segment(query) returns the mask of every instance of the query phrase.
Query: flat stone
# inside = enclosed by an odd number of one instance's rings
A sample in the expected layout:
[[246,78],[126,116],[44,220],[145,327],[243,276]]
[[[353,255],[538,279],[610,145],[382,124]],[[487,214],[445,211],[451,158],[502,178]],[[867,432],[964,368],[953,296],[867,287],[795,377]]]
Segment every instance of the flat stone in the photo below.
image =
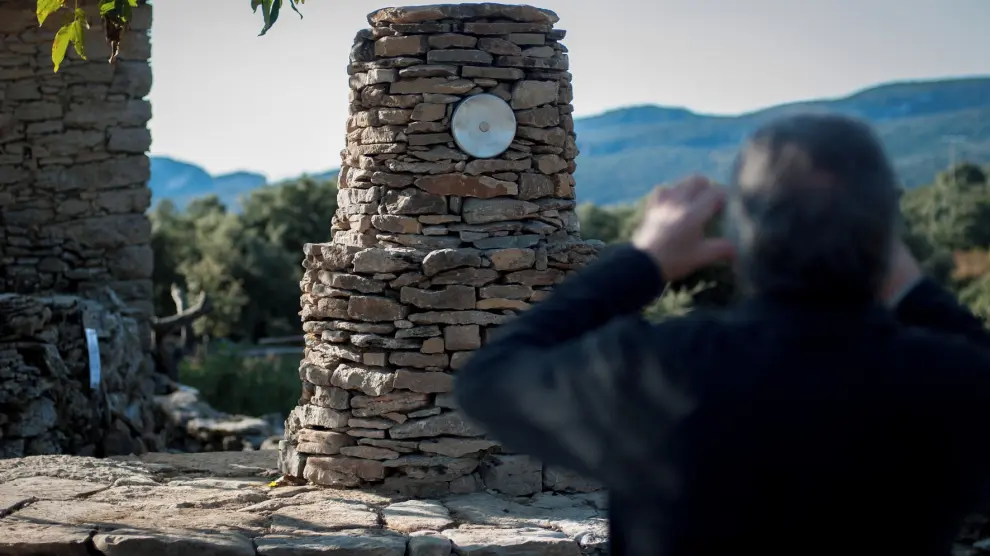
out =
[[537,270],[524,270],[510,273],[505,277],[507,282],[521,284],[529,286],[548,286],[557,284],[563,281],[565,277],[564,273],[557,269],[548,269],[543,271]]
[[479,66],[464,66],[461,70],[462,76],[466,78],[478,78],[493,79],[505,81],[514,81],[524,79],[525,73],[522,69],[516,68],[506,68]]
[[478,35],[506,35],[514,33],[546,33],[550,31],[552,27],[548,24],[513,22],[496,22],[492,23],[484,22],[470,22],[463,25],[463,32]]
[[407,329],[401,330],[396,333],[396,338],[427,338],[440,336],[442,333],[439,327],[435,325],[428,325],[426,326],[416,326]]
[[510,220],[517,220],[536,213],[540,210],[540,206],[527,201],[500,198],[492,199],[486,199],[466,198],[463,204],[461,214],[465,223],[476,224]]
[[350,395],[347,391],[339,388],[322,386],[317,385],[309,402],[310,404],[322,407],[327,407],[339,410],[345,410],[349,407],[348,403]]
[[556,186],[552,179],[546,175],[533,173],[525,173],[520,176],[519,185],[519,198],[522,200],[531,200],[550,196],[554,194]]
[[314,456],[307,459],[304,477],[314,483],[332,486],[359,486],[355,479],[374,480],[381,480],[384,476],[384,468],[380,462],[371,460],[341,456]]
[[500,271],[515,271],[530,268],[534,265],[536,257],[535,251],[531,249],[509,248],[492,251],[488,255],[494,269]]
[[214,477],[241,477],[267,475],[277,468],[277,452],[261,450],[260,451],[230,452],[181,453],[175,454],[164,452],[152,452],[139,456],[139,461],[145,464],[164,466],[179,472],[207,474]]
[[475,324],[487,326],[497,324],[502,324],[508,321],[511,317],[504,315],[499,315],[482,311],[450,311],[417,313],[410,315],[409,318],[412,322],[419,324],[441,324],[462,325]]
[[368,15],[368,23],[375,28],[389,24],[419,24],[447,19],[462,20],[487,19],[506,19],[519,22],[529,22],[545,24],[551,24],[559,22],[559,17],[552,11],[525,5],[509,5],[493,3],[481,3],[477,4],[453,4],[382,8]]
[[388,505],[382,512],[387,527],[392,530],[405,533],[409,533],[417,531],[440,531],[454,524],[448,510],[439,502],[430,500],[411,500]]
[[542,33],[511,33],[505,39],[518,45],[544,45],[546,42],[546,35]]
[[[218,509],[203,509],[178,507],[174,505],[144,506],[101,503],[88,501],[39,501],[21,510],[14,516],[8,518],[4,521],[15,519],[39,523],[58,523],[67,526],[83,526],[93,528],[103,528],[190,532],[194,531],[235,532],[250,536],[261,534],[268,525],[263,517],[244,512],[230,511]],[[0,539],[6,539],[6,531]]]
[[390,214],[407,215],[434,214],[447,213],[447,202],[442,196],[431,194],[420,189],[412,188],[399,190],[390,190],[383,196],[383,205]]
[[259,488],[265,483],[256,483],[252,489],[234,489],[206,488],[195,486],[178,486],[171,484],[164,486],[126,486],[114,487],[90,496],[87,501],[98,502],[123,506],[138,506],[144,509],[151,508],[188,508],[211,509],[219,508],[238,509],[267,499],[266,493]]
[[522,55],[522,48],[514,43],[503,39],[490,37],[486,37],[481,39],[477,42],[478,48],[487,52],[497,55],[517,56]]
[[346,426],[349,417],[347,413],[328,408],[309,405],[297,407],[298,414],[302,427],[319,427],[329,429],[339,428]]
[[486,450],[499,446],[499,442],[483,439],[445,438],[441,438],[431,441],[420,442],[419,449],[424,452],[430,453],[434,453],[446,456],[458,458]]
[[469,529],[451,529],[441,532],[452,541],[454,552],[459,556],[486,556],[492,554],[529,554],[545,556],[579,556],[581,552],[578,544],[560,532],[534,528],[522,529],[510,529],[473,528]]
[[128,529],[118,529],[111,532],[94,535],[93,542],[95,548],[102,554],[108,556],[163,556],[175,554],[194,554],[198,556],[254,556],[255,552],[254,545],[250,539],[237,533],[213,533],[202,531],[185,531],[165,532]]
[[391,273],[411,269],[418,266],[406,258],[407,252],[399,249],[392,249],[370,248],[358,252],[352,257],[354,272],[375,273]]
[[565,170],[567,167],[567,162],[562,158],[555,154],[545,154],[543,155],[535,155],[533,158],[534,165],[541,173],[549,175]]
[[329,499],[318,503],[287,506],[275,511],[271,516],[271,532],[278,534],[287,534],[299,532],[312,532],[312,533],[361,528],[373,528],[377,526],[377,516],[367,505],[355,502],[333,499]]
[[415,352],[400,351],[389,354],[389,363],[395,365],[405,367],[424,368],[436,367],[441,368],[446,367],[449,363],[449,357],[445,354],[426,354]]
[[353,334],[350,338],[351,343],[356,346],[364,348],[399,349],[418,349],[422,343],[415,340],[393,338],[370,334]]
[[336,455],[341,453],[341,448],[354,445],[355,441],[351,436],[338,432],[307,429],[300,429],[296,436],[297,445],[296,450],[301,453],[327,455]]
[[482,299],[495,298],[525,300],[529,298],[533,295],[533,290],[531,287],[522,285],[493,285],[484,287],[479,290],[479,294]]
[[400,299],[402,303],[410,305],[423,309],[454,309],[469,310],[475,308],[476,300],[476,293],[475,288],[468,286],[451,285],[439,290],[432,291],[411,287],[405,287],[400,290]]
[[417,420],[412,420],[394,427],[389,432],[391,437],[398,440],[414,438],[426,438],[446,435],[471,437],[484,435],[484,431],[472,423],[466,420],[463,415],[458,412],[449,412],[440,415]]
[[433,285],[463,284],[477,287],[482,286],[494,281],[499,278],[499,273],[493,269],[487,268],[459,268],[439,273],[434,276],[431,281]]
[[393,321],[405,318],[408,313],[408,309],[399,303],[389,298],[373,296],[352,296],[348,301],[348,308],[347,313],[353,319],[371,322]]
[[339,531],[317,535],[291,536],[272,535],[256,539],[257,553],[264,556],[321,556],[325,555],[350,556],[406,556],[406,537],[375,529]]
[[[392,392],[382,396],[356,396],[351,400],[352,412],[357,417],[367,417],[378,416],[394,412],[405,413],[429,406],[429,397],[425,393],[403,392]],[[396,374],[397,380],[403,371],[399,370]],[[403,386],[398,387],[408,389]]]
[[479,252],[473,249],[445,249],[432,252],[425,257],[422,264],[423,271],[426,276],[434,276],[444,271],[462,267],[474,267],[476,268],[481,266],[481,258]]
[[[389,93],[393,95],[422,93],[445,94],[462,94],[471,90],[475,85],[472,81],[465,79],[457,79],[449,80],[444,77],[424,77],[390,83]],[[434,54],[442,51],[431,51],[429,55],[431,62],[438,61],[456,61],[454,60],[434,60]],[[458,52],[472,52],[470,51],[454,51]]]
[[378,39],[375,44],[374,50],[377,57],[390,57],[413,56],[424,53],[428,50],[426,37],[418,35],[412,35],[408,36],[389,36]]
[[561,120],[559,110],[554,106],[543,106],[541,107],[517,111],[515,114],[518,126],[528,126],[542,128],[552,127],[560,125]]
[[542,105],[556,102],[558,97],[559,85],[557,81],[547,81],[525,80],[517,83],[513,86],[512,93],[511,107],[515,110],[522,110],[534,108]]
[[452,325],[445,327],[443,331],[445,346],[446,350],[453,351],[473,350],[481,347],[480,327],[477,325]]
[[0,499],[9,499],[13,497],[34,498],[41,500],[69,500],[98,492],[106,489],[107,485],[93,482],[51,477],[24,477],[0,484]]
[[335,386],[349,390],[358,390],[369,396],[379,396],[391,392],[393,388],[394,376],[392,372],[378,370],[372,367],[365,367],[354,365],[340,364],[333,373],[331,383]]
[[[402,234],[419,234],[422,230],[422,224],[415,218],[406,216],[388,215],[372,215],[371,220],[372,226],[378,230]],[[367,291],[363,293],[376,293],[376,291]]]
[[479,300],[477,306],[478,309],[487,310],[504,310],[523,311],[528,309],[532,306],[525,301],[508,299],[494,298]]
[[518,194],[518,187],[515,183],[499,180],[489,176],[476,177],[457,173],[420,177],[415,182],[415,186],[434,195],[453,195],[486,199],[503,196],[512,196]]
[[539,243],[541,236],[534,234],[494,237],[478,239],[471,242],[475,247],[481,249],[497,249],[526,248],[531,247]]
[[88,556],[90,552],[88,545],[91,528],[13,517],[9,517],[0,522],[1,533],[0,538],[0,554],[15,556]]
[[360,446],[349,446],[341,449],[341,454],[349,457],[353,457],[365,459],[380,460],[385,460],[396,459],[400,453],[390,449],[372,446],[362,445]]
[[443,34],[433,35],[428,38],[429,46],[434,49],[463,48],[474,48],[478,42],[478,38],[476,37],[454,33],[445,33]]
[[408,390],[412,392],[427,394],[432,393],[444,393],[453,391],[453,376],[449,374],[441,372],[424,372],[399,369],[396,373],[395,387],[399,389]]
[[[480,50],[462,49],[452,49],[450,50],[432,50],[427,53],[427,61],[431,64],[491,64],[494,60],[493,54]],[[425,91],[427,92],[444,94],[444,91]]]
[[464,172],[471,175],[477,175],[487,173],[516,172],[521,172],[530,169],[532,162],[528,159],[514,160],[492,159],[478,159],[470,161],[466,166]]
[[407,548],[407,556],[450,556],[452,548],[452,544],[449,539],[441,535],[429,531],[415,532],[409,537]]
[[435,77],[456,77],[458,74],[458,66],[450,65],[424,64],[409,67],[399,70],[398,75],[404,78]]

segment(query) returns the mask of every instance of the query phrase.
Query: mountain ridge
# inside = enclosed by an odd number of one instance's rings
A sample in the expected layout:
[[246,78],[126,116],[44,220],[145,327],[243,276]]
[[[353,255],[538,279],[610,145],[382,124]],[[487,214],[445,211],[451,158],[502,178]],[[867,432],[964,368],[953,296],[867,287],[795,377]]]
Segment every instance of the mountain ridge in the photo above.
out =
[[[580,153],[575,176],[579,201],[605,205],[634,202],[653,186],[696,171],[725,180],[741,141],[759,125],[781,115],[804,111],[831,111],[858,117],[871,123],[886,146],[905,186],[912,187],[926,183],[955,158],[981,164],[990,163],[990,75],[947,79],[900,81],[867,88],[842,97],[797,101],[735,115],[714,115],[697,113],[685,108],[642,104],[613,109],[591,116],[574,119]],[[180,205],[197,196],[214,193],[227,203],[267,182],[263,175],[245,171],[213,177],[194,164],[163,157],[152,157],[152,187],[154,201],[167,197]],[[322,179],[336,175],[335,169],[311,177]]]

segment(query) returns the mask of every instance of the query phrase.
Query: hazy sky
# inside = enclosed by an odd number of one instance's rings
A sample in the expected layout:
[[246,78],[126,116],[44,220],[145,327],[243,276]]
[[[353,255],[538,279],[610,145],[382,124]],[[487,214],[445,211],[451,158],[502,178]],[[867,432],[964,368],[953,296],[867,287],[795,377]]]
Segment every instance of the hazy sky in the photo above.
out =
[[[559,14],[574,77],[576,116],[591,115],[611,108],[644,103],[686,107],[698,112],[734,114],[794,100],[842,96],[871,85],[894,80],[990,74],[990,0],[543,0],[536,4]],[[302,7],[303,21],[288,9],[267,36],[257,38],[262,15],[251,13],[247,0],[154,0],[152,154],[171,156],[198,164],[215,174],[239,170],[257,171],[276,179],[337,167],[343,146],[348,92],[346,66],[354,33],[367,25],[366,14],[385,5],[381,0],[310,0]]]

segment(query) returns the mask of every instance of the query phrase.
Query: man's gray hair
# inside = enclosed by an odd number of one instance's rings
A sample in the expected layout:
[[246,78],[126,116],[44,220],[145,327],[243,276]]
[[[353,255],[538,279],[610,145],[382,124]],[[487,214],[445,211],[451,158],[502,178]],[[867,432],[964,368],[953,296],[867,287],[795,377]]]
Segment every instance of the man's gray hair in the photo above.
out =
[[899,189],[893,168],[880,142],[869,126],[849,117],[829,114],[805,114],[782,117],[763,126],[748,139],[737,158],[730,183],[727,228],[739,251],[739,277],[744,288],[751,294],[826,302],[858,302],[875,299],[886,272],[897,226]]

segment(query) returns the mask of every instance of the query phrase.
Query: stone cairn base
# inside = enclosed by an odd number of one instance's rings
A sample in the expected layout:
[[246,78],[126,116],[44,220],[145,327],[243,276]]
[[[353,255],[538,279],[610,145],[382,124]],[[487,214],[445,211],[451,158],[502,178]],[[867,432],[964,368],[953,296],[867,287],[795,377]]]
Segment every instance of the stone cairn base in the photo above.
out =
[[[20,457],[28,455],[63,454],[111,456],[165,449],[154,400],[155,387],[153,363],[142,351],[137,320],[122,306],[109,308],[91,300],[70,296],[40,297],[0,293],[0,458]],[[84,327],[97,329],[101,363],[101,384],[96,390],[90,388],[89,359]]]
[[[300,370],[304,395],[287,420],[285,440],[280,444],[280,471],[321,485],[382,488],[422,497],[471,492],[484,488],[523,496],[546,490],[585,491],[597,488],[582,478],[544,467],[528,456],[508,453],[459,413],[450,395],[454,373],[488,338],[493,329],[547,296],[552,286],[595,257],[602,244],[579,239],[574,197],[575,145],[568,60],[555,13],[528,6],[468,4],[383,9],[368,15],[372,28],[357,33],[348,68],[352,93],[332,243],[306,245],[301,303],[307,346]],[[502,155],[476,160],[457,148],[449,129],[453,110],[462,99],[480,93],[496,95],[511,105],[518,123],[516,139]]]

